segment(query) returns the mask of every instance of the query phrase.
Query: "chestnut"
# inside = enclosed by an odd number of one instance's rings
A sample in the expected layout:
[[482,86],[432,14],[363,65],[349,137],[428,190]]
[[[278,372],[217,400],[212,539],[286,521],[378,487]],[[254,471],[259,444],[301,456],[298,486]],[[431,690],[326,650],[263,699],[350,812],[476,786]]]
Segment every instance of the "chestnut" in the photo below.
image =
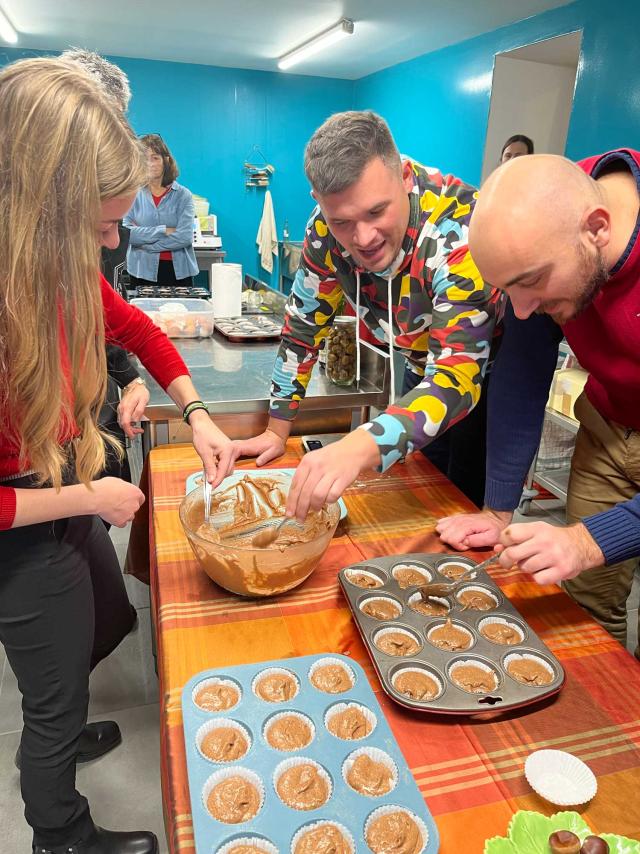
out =
[[593,835],[589,835],[583,842],[581,850],[581,854],[607,854],[610,850],[607,842],[598,836]]
[[579,837],[569,831],[563,830],[559,830],[550,835],[548,842],[551,854],[580,854],[581,849],[581,845]]

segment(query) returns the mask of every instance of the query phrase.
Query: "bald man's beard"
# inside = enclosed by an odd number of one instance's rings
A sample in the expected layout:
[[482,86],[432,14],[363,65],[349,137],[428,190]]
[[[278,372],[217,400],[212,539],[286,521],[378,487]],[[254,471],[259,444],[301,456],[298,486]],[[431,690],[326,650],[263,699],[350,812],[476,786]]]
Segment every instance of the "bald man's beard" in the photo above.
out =
[[604,261],[602,252],[597,248],[595,258],[590,258],[585,248],[579,243],[578,252],[580,263],[580,279],[584,282],[576,300],[575,309],[571,319],[575,319],[593,302],[608,279],[609,273]]

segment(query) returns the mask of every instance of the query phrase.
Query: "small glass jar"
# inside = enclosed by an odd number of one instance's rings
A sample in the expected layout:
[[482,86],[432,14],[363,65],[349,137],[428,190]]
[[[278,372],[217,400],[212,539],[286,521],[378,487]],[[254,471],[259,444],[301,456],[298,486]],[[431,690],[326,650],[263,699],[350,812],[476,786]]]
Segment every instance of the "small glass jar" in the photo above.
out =
[[333,327],[326,339],[326,376],[335,384],[341,386],[351,386],[355,380],[357,359],[356,346],[356,318],[348,316],[339,316],[334,319]]

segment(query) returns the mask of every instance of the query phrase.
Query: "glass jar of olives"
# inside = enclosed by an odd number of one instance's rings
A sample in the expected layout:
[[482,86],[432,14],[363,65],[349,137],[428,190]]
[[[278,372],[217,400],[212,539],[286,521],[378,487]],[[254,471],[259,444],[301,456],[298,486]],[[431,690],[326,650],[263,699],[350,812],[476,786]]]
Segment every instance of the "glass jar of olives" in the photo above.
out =
[[356,348],[356,317],[338,316],[334,318],[333,327],[326,339],[326,376],[335,384],[341,386],[348,386],[354,383],[356,375],[356,365],[357,361]]

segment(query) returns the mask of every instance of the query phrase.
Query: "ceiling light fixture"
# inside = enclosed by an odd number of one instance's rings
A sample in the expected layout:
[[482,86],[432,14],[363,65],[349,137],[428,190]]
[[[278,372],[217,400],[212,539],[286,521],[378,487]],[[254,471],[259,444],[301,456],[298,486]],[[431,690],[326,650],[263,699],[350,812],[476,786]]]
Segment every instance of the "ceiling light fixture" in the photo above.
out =
[[345,36],[353,34],[354,30],[354,24],[352,20],[343,18],[335,25],[310,39],[298,47],[282,56],[278,62],[278,69],[285,70],[289,68],[340,40]]
[[16,31],[9,21],[4,12],[0,8],[0,38],[6,42],[12,44],[18,43],[18,35]]

